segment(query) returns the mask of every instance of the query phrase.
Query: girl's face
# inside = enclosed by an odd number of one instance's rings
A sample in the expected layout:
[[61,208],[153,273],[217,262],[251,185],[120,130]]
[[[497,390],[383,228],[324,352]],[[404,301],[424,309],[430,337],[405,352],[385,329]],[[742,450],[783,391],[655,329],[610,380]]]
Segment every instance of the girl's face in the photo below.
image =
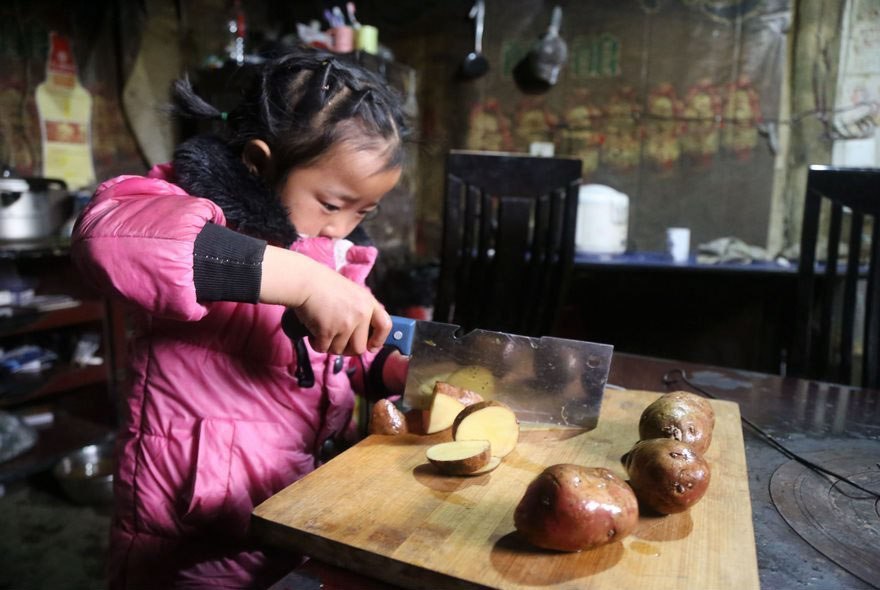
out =
[[333,148],[324,156],[308,167],[295,169],[280,188],[281,203],[288,208],[290,220],[300,235],[306,237],[344,238],[371,212],[376,210],[382,197],[396,185],[401,175],[401,168],[386,169],[382,150],[356,150],[346,141]]

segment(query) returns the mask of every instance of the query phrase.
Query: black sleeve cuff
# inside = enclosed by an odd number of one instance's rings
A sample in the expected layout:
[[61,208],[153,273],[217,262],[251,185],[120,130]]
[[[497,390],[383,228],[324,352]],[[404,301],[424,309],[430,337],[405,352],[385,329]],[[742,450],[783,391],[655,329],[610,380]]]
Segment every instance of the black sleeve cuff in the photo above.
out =
[[259,299],[263,257],[267,245],[266,241],[241,234],[220,225],[207,223],[194,242],[193,264],[194,280],[197,301],[223,301],[257,303]]
[[384,346],[374,358],[365,379],[365,397],[370,401],[376,401],[389,395],[384,384],[383,373],[385,362],[390,355],[396,348],[389,346]]

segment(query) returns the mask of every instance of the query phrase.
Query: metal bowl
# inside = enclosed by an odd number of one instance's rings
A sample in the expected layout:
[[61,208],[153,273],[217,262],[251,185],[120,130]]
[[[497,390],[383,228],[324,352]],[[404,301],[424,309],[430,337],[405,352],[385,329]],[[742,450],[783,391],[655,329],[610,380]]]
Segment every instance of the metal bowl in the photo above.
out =
[[55,466],[53,472],[54,476],[70,499],[79,504],[98,505],[107,505],[111,503],[113,498],[113,472],[115,468],[115,460],[113,454],[113,441],[86,446],[71,453],[62,458]]

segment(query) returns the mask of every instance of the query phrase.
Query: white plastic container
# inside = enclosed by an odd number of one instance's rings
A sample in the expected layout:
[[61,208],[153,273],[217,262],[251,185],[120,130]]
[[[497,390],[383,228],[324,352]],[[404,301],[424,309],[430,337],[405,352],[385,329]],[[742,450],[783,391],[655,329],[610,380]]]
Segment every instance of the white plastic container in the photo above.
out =
[[629,196],[608,186],[597,184],[586,184],[580,186],[575,245],[576,252],[591,254],[620,254],[626,251],[628,230]]

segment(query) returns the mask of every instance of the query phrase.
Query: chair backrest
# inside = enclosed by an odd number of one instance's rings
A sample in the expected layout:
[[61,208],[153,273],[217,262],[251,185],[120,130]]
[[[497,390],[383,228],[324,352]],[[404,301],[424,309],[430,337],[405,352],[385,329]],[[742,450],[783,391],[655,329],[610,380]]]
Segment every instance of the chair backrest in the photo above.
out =
[[[848,384],[857,383],[865,387],[880,387],[880,220],[880,169],[839,168],[823,166],[810,166],[805,199],[798,276],[798,297],[795,322],[795,335],[790,366],[793,372],[802,376]],[[820,241],[820,222],[823,218],[827,223],[827,253],[824,263],[818,260],[817,252]]]
[[468,330],[480,328],[534,336],[548,335],[552,331],[573,265],[576,216],[582,164],[579,159],[536,157],[520,154],[462,151],[450,151],[445,161],[445,194],[441,264],[434,318],[439,321],[457,324]]

